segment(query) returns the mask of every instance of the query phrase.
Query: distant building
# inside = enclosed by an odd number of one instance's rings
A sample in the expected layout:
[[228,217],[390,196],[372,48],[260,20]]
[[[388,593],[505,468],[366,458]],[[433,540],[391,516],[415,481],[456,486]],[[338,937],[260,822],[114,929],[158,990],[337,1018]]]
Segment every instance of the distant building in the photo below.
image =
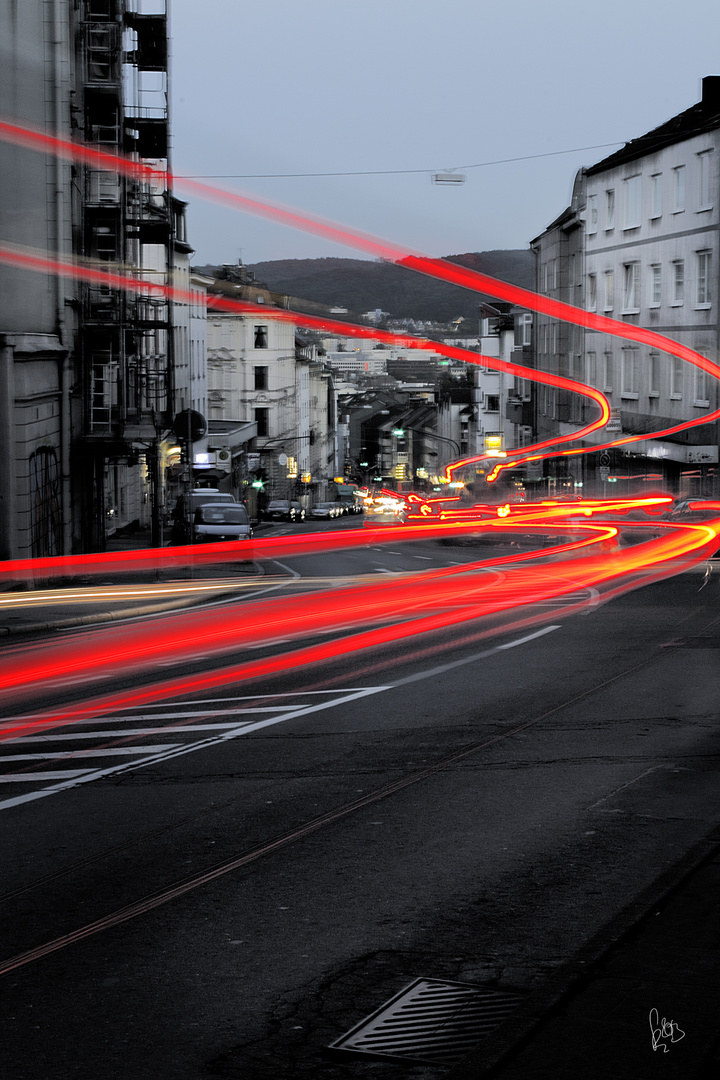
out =
[[234,475],[242,497],[247,496],[254,477],[261,475],[266,497],[290,498],[302,495],[322,499],[337,470],[335,391],[331,373],[319,357],[316,348],[297,338],[293,323],[273,317],[273,308],[268,304],[267,314],[246,316],[213,312],[208,319],[208,411],[211,431],[218,423],[252,421],[256,431],[253,444],[233,449]]

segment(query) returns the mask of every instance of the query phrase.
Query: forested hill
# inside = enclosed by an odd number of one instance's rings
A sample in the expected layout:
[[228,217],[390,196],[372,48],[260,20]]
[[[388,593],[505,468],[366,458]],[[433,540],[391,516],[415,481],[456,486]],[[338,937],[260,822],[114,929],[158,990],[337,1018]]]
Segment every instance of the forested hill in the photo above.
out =
[[[471,291],[437,281],[415,272],[385,262],[338,258],[269,261],[248,265],[258,281],[264,283],[273,291],[332,307],[342,307],[357,314],[380,309],[392,317],[447,322],[462,316],[474,323],[477,319],[477,306],[483,299],[492,300]],[[534,257],[529,250],[498,250],[447,256],[451,261],[526,288],[533,288]],[[201,268],[209,272],[211,267]]]

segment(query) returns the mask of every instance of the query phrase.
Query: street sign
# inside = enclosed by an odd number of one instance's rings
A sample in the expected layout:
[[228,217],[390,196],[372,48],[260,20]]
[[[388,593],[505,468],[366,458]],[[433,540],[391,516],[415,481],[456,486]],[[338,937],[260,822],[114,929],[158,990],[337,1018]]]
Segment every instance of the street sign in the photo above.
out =
[[287,465],[288,461],[288,456],[284,453],[280,453],[278,460],[280,465],[283,466]]
[[604,482],[607,481],[610,473],[610,468],[607,466],[601,466],[599,469],[600,480]]
[[610,417],[604,429],[609,432],[622,432],[621,409],[611,409]]
[[192,442],[196,442],[203,438],[207,430],[207,423],[205,417],[196,410],[186,409],[176,415],[173,422],[173,431],[178,439]]

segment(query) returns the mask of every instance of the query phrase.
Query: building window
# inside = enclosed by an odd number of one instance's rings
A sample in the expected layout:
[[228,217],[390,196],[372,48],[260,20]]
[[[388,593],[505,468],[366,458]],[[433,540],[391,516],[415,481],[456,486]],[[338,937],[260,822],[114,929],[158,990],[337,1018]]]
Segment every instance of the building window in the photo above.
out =
[[267,437],[269,434],[269,409],[264,407],[259,408],[255,408],[254,413],[257,426],[257,433],[258,437]]
[[493,394],[487,394],[485,398],[485,411],[492,412],[499,412],[499,395]]
[[671,391],[670,395],[672,399],[678,400],[682,398],[683,390],[684,365],[682,360],[677,357],[672,357],[671,376]]
[[707,210],[712,208],[711,185],[711,180],[712,150],[707,150],[698,154],[698,210]]
[[678,306],[684,303],[684,260],[675,260],[672,264],[672,304]]
[[604,303],[604,310],[609,311],[613,310],[614,304],[614,270],[607,270],[604,275],[605,290]]
[[597,377],[597,361],[596,352],[588,352],[586,355],[586,362],[585,383],[591,386],[595,386]]
[[696,253],[697,267],[696,300],[696,307],[710,308],[711,304],[711,254],[708,250]]
[[657,353],[651,353],[649,357],[649,397],[659,397],[660,393],[660,355]]
[[268,368],[265,366],[254,366],[254,390],[259,391],[268,389]]
[[268,329],[267,325],[254,325],[254,349],[268,349]]
[[685,211],[685,166],[683,165],[673,169],[673,187],[674,197],[673,212],[677,213]]
[[708,407],[710,403],[709,400],[709,374],[702,369],[696,367],[694,374],[694,405],[704,407]]
[[634,262],[623,265],[623,311],[627,313],[639,310],[639,263]]
[[604,393],[612,392],[613,370],[613,357],[611,352],[606,352],[603,356],[603,362],[602,379]]
[[525,313],[520,316],[520,344],[523,346],[530,346],[532,339],[532,326],[533,316],[529,313]]
[[641,176],[637,175],[624,180],[624,229],[629,229],[638,227],[641,223]]
[[597,307],[597,274],[588,274],[588,305],[587,309],[590,311],[596,311]]
[[650,280],[650,295],[649,300],[650,306],[655,307],[661,305],[662,289],[662,269],[660,264],[653,264],[650,268],[651,273]]
[[639,394],[639,360],[637,348],[623,348],[622,353],[622,396],[628,398],[637,398]]
[[597,195],[590,195],[588,198],[587,221],[587,230],[588,234],[593,234],[597,232],[598,214]]
[[606,191],[606,216],[605,227],[606,231],[614,229],[615,223],[615,189],[610,189]]
[[662,216],[662,173],[654,174],[650,177],[651,187],[651,219],[656,219]]

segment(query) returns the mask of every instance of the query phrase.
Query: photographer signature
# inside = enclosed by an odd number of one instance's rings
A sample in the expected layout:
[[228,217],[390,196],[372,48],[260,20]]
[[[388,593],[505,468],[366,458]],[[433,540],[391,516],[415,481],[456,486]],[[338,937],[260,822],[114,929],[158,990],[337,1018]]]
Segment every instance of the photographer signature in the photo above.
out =
[[657,1009],[653,1008],[650,1012],[649,1017],[652,1039],[652,1049],[655,1051],[661,1048],[666,1054],[669,1048],[663,1040],[669,1039],[672,1044],[678,1042],[683,1038],[685,1034],[672,1020],[668,1021],[664,1017],[659,1021]]

